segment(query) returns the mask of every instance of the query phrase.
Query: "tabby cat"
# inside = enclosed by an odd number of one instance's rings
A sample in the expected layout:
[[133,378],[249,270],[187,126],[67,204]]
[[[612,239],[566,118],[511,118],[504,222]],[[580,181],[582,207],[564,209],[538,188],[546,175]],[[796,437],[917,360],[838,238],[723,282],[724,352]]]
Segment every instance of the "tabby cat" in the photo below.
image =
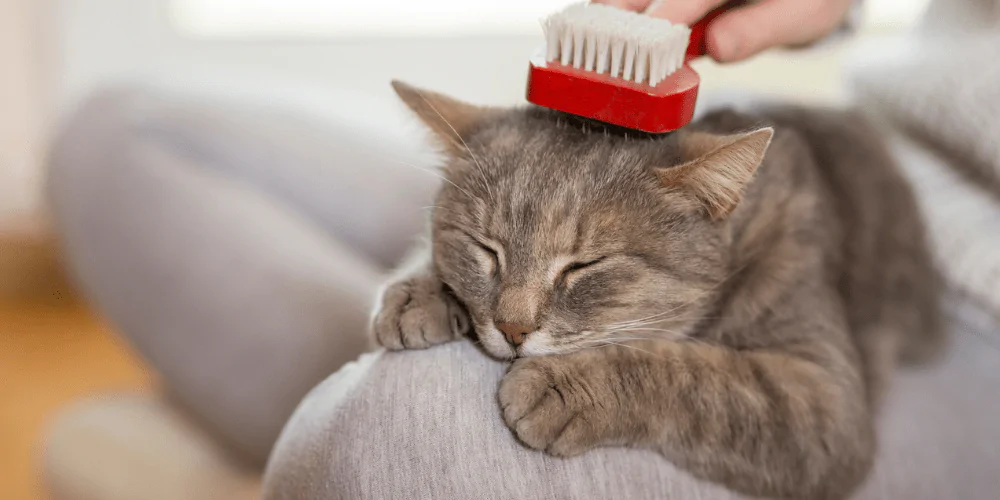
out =
[[748,113],[715,110],[682,130],[662,137],[643,136],[536,107],[509,109],[480,107],[394,81],[398,95],[432,131],[447,155],[428,245],[385,288],[373,320],[373,336],[388,349],[420,349],[472,334],[491,356],[514,360],[498,391],[503,420],[524,445],[558,456],[573,456],[602,445],[651,448],[693,474],[750,495],[817,500],[846,498],[866,476],[875,452],[873,419],[884,384],[897,362],[929,357],[942,344],[936,280],[914,196],[875,132],[857,115],[844,111],[772,107]]

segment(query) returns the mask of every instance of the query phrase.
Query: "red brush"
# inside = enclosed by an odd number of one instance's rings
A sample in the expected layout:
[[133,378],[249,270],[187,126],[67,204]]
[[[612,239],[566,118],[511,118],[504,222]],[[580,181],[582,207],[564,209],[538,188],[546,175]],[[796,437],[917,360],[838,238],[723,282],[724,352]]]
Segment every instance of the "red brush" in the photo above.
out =
[[650,133],[664,133],[679,129],[692,120],[701,78],[687,63],[706,54],[705,34],[706,26],[726,8],[716,10],[691,27],[671,24],[667,21],[598,4],[575,4],[545,20],[546,47],[530,60],[526,99],[536,105],[619,126]]

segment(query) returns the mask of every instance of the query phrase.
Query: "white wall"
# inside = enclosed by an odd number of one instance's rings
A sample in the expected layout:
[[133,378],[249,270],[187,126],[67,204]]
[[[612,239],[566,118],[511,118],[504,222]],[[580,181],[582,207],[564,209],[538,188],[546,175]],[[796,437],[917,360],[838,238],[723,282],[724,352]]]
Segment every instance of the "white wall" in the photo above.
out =
[[[304,39],[292,41],[235,41],[186,39],[175,32],[168,17],[167,0],[57,0],[61,6],[60,19],[62,63],[59,80],[61,105],[69,104],[97,86],[112,81],[140,81],[202,89],[223,88],[257,89],[274,88],[351,92],[390,99],[389,79],[396,78],[475,101],[498,104],[523,102],[527,59],[541,42],[541,36],[487,36],[452,39],[444,38]],[[838,86],[839,53],[821,52],[788,57],[777,53],[755,59],[754,63],[721,69],[707,63],[699,64],[708,90],[735,86],[794,95],[829,97]]]
[[540,41],[540,36],[490,37],[457,40],[417,38],[337,40],[261,41],[239,42],[190,40],[176,34],[167,15],[166,0],[61,0],[60,29],[65,34],[59,45],[64,55],[60,85],[61,104],[70,103],[98,85],[108,81],[140,81],[205,88],[245,85],[250,87],[311,85],[317,88],[338,89],[380,96],[390,96],[388,83],[391,78],[400,78],[472,99],[500,102],[515,102],[521,99],[528,55]]
[[38,54],[44,52],[38,22],[42,4],[33,0],[1,0],[0,5],[0,232],[20,223],[37,211],[39,204],[40,163],[43,152],[44,125],[46,121],[45,102],[47,96],[43,75],[43,66]]

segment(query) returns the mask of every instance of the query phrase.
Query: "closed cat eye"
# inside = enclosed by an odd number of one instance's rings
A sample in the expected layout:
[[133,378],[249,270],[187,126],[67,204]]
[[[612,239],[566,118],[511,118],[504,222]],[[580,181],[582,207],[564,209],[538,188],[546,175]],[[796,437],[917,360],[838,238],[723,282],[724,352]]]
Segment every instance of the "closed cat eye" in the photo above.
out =
[[498,272],[500,268],[500,262],[499,255],[498,251],[487,245],[473,238],[472,239],[475,245],[488,254],[489,254],[493,261],[494,268],[494,272]]
[[564,267],[561,271],[558,278],[559,282],[563,282],[567,276],[575,272],[577,272],[595,265],[605,260],[607,257],[600,257],[600,258],[588,261],[578,262],[574,262]]

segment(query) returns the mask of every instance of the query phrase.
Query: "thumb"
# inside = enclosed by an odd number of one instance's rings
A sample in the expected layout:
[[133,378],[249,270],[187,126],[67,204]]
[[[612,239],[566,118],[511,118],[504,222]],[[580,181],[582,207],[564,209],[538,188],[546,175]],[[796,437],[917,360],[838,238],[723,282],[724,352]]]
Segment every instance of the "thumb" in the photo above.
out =
[[728,0],[694,0],[682,1],[658,0],[654,2],[645,2],[653,4],[646,13],[652,16],[667,19],[674,23],[680,23],[690,25],[701,19],[711,11],[724,3]]

